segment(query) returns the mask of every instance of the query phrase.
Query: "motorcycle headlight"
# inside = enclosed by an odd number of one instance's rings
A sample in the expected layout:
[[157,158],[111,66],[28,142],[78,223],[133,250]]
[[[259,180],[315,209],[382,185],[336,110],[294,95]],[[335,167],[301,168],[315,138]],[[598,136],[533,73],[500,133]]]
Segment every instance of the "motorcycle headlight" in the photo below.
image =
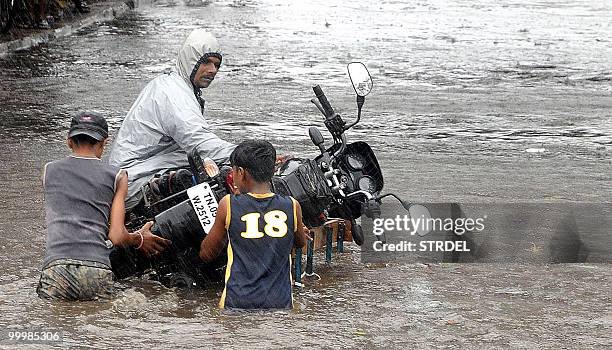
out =
[[348,154],[346,157],[346,161],[348,165],[351,169],[356,171],[358,170],[362,170],[365,163],[365,161],[361,155],[357,154]]
[[371,177],[366,175],[366,176],[361,177],[358,181],[358,186],[360,190],[366,191],[372,193],[376,192],[376,181]]

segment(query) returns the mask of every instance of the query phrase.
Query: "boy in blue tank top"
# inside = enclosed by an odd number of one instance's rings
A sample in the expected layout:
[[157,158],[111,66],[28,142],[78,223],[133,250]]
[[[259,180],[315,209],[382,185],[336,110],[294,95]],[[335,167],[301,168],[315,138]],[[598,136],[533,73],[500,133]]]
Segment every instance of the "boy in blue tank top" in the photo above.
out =
[[225,277],[225,287],[219,304],[220,308],[237,309],[285,309],[292,308],[291,251],[293,247],[303,247],[308,238],[302,222],[302,215],[299,203],[293,197],[271,193],[270,182],[274,172],[276,157],[276,151],[269,142],[252,140],[240,143],[230,156],[234,182],[240,193],[225,196],[219,203],[216,219],[212,228],[201,244],[200,257],[205,261],[211,261],[217,256],[227,242],[228,260]]
[[113,288],[113,274],[111,269],[109,256],[113,245],[122,246],[135,246],[146,254],[153,254],[164,249],[171,242],[155,235],[150,232],[151,223],[147,223],[138,232],[128,233],[124,225],[125,208],[124,203],[127,192],[127,175],[124,170],[102,163],[101,158],[108,135],[108,125],[103,117],[93,112],[84,112],[77,115],[72,119],[67,142],[73,154],[68,157],[45,164],[43,181],[47,231],[46,248],[42,271],[36,293],[44,299],[77,300],[105,299],[112,296]]

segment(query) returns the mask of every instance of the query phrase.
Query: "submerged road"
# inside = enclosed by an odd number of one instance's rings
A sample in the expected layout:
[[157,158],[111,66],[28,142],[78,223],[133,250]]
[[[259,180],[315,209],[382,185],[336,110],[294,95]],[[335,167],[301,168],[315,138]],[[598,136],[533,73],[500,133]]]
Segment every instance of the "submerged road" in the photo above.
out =
[[65,345],[112,349],[123,343],[149,348],[184,347],[215,344],[224,347],[321,346],[325,347],[508,348],[610,348],[612,319],[611,267],[605,264],[556,265],[498,264],[375,265],[359,263],[360,251],[354,246],[330,265],[317,264],[321,278],[295,293],[296,310],[289,313],[223,315],[216,308],[220,290],[188,291],[167,290],[153,282],[140,280],[119,283],[119,298],[109,303],[60,304],[38,300],[34,291],[44,250],[44,223],[40,177],[43,164],[68,154],[64,141],[70,118],[77,110],[92,109],[108,116],[113,136],[134,99],[148,80],[173,67],[178,46],[191,29],[205,26],[217,35],[224,50],[224,64],[213,85],[205,91],[207,117],[221,137],[236,142],[248,137],[267,138],[282,152],[313,156],[316,151],[306,134],[309,126],[323,127],[322,118],[310,102],[312,84],[321,84],[335,109],[348,119],[355,116],[354,94],[344,68],[349,61],[364,61],[373,76],[374,89],[365,104],[361,123],[348,134],[349,140],[367,140],[379,157],[387,188],[414,202],[505,203],[609,203],[612,199],[611,167],[612,123],[612,4],[586,1],[515,2],[505,5],[486,0],[449,4],[445,1],[316,1],[309,3],[264,0],[256,1],[215,1],[203,7],[165,1],[141,8],[122,19],[92,27],[39,48],[14,54],[0,60],[0,186],[3,190],[0,214],[0,327],[64,329]]

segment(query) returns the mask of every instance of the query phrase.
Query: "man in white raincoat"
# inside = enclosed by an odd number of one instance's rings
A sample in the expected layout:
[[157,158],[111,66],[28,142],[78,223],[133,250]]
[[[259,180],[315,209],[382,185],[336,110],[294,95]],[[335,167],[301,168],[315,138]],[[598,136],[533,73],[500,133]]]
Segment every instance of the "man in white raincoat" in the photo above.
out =
[[222,60],[219,44],[214,36],[202,29],[196,29],[187,38],[179,51],[175,70],[170,73],[161,75],[149,82],[140,94],[125,118],[117,136],[110,155],[109,163],[128,171],[128,197],[125,208],[133,208],[141,199],[140,188],[144,185],[156,174],[161,174],[171,169],[188,167],[187,153],[196,148],[203,159],[207,157],[218,163],[223,163],[227,161],[235,145],[221,139],[212,132],[204,116],[204,100],[200,97],[202,88],[207,88],[215,77]]

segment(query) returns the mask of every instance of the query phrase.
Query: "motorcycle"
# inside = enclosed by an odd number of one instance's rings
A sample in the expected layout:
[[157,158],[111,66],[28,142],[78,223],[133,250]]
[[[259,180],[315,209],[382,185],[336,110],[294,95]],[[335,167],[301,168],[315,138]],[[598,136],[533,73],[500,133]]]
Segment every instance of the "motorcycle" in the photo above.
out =
[[14,2],[13,0],[0,0],[0,34],[4,34],[8,33],[12,26],[14,17],[15,17]]
[[[111,262],[114,273],[119,279],[150,272],[164,284],[174,286],[193,286],[222,281],[227,257],[224,253],[211,263],[204,263],[199,258],[200,244],[213,224],[219,200],[234,190],[231,168],[227,166],[218,167],[211,159],[202,159],[196,151],[188,154],[190,169],[181,169],[153,179],[142,188],[144,203],[126,215],[126,226],[133,231],[152,218],[155,222],[152,232],[173,242],[160,256],[148,257],[133,248],[115,247],[111,255]],[[360,141],[348,143],[346,132],[360,121],[362,107],[373,86],[372,79],[365,65],[359,62],[348,63],[348,73],[357,96],[357,118],[349,125],[335,112],[319,85],[312,87],[316,97],[311,100],[324,116],[324,125],[332,136],[333,144],[327,147],[320,131],[315,127],[309,127],[309,137],[321,154],[313,159],[291,158],[278,167],[271,183],[273,192],[293,196],[302,206],[303,222],[308,227],[318,227],[331,220],[338,219],[350,221],[353,241],[360,246],[364,239],[363,232],[356,220],[363,215],[373,218],[379,216],[381,199],[387,196],[398,197],[392,193],[381,195],[384,184],[381,170],[374,152],[366,142]],[[378,236],[379,240],[384,241],[384,236]]]

